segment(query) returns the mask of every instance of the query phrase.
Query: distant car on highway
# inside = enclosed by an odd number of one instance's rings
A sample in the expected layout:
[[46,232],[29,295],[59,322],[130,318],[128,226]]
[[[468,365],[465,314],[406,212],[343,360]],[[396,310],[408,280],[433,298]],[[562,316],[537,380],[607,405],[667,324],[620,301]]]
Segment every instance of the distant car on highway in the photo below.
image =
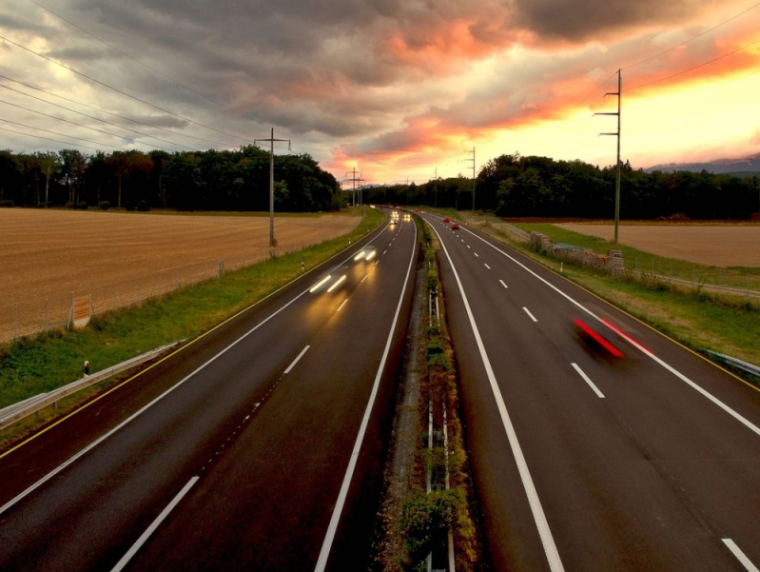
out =
[[406,221],[410,221],[411,219],[411,215],[409,213],[405,213],[404,216],[404,220]]
[[448,223],[452,221],[451,220],[450,217],[444,217],[443,220],[444,223]]
[[451,224],[451,230],[459,230],[460,228],[460,227],[459,223],[453,222]]

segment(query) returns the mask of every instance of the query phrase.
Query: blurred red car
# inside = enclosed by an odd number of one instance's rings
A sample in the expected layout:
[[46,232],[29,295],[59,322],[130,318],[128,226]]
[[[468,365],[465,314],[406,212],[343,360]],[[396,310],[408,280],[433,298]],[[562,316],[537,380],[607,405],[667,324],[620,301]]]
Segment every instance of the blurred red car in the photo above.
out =
[[452,221],[451,220],[449,217],[444,217],[443,220],[444,223],[448,223]]
[[458,223],[454,222],[451,225],[451,230],[456,230],[460,229],[460,225]]

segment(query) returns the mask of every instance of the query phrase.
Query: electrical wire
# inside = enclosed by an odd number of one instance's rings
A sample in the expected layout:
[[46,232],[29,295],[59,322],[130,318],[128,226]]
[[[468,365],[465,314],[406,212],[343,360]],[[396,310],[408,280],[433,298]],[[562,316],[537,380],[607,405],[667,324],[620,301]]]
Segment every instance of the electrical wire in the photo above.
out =
[[131,139],[126,136],[117,134],[92,127],[82,125],[64,118],[59,117],[52,115],[30,108],[1,99],[0,102],[1,103],[21,109],[70,124],[79,127],[94,131],[123,140],[128,143],[133,144],[135,142],[134,138]]
[[[2,84],[0,84],[0,87],[11,91],[34,99],[42,102],[83,116],[118,128],[133,132],[133,133],[170,144],[178,147],[182,147],[189,150],[193,150],[193,148],[154,136],[129,128],[117,125],[117,124],[84,113],[62,105],[47,101],[41,98],[35,96]],[[86,127],[84,125],[79,126]]]
[[760,3],[757,3],[745,10],[733,16],[727,20],[695,36],[688,40],[652,56],[635,63],[622,68],[622,70],[627,70],[657,58],[678,48],[684,46],[701,37],[730,22],[760,6]]
[[[46,129],[42,129],[39,127],[33,127],[30,125],[25,125],[4,119],[0,116],[0,121],[1,121],[29,129],[35,129],[63,137],[67,137],[81,141],[86,141],[102,147],[108,148],[110,145],[103,145],[95,141],[91,141],[88,139],[82,139],[78,137],[73,137],[64,133],[60,133]],[[49,141],[54,141],[63,145],[74,145],[74,147],[81,147],[85,149],[90,149],[97,152],[99,149],[85,145],[78,145],[75,143],[70,143],[56,139],[51,139],[48,137],[43,137],[40,135],[34,135],[30,133],[24,133],[0,126],[3,131],[7,131],[21,135],[25,135],[29,137],[35,137]]]
[[217,141],[177,132],[170,129],[158,126],[152,126],[134,119],[111,112],[46,90],[12,78],[0,73],[0,78],[4,79],[25,87],[84,107],[127,121],[146,127],[163,131],[183,137],[222,146],[227,148],[227,144]]
[[108,42],[55,12],[39,3],[34,0],[28,0],[28,1],[60,19],[76,29],[102,43],[127,58],[133,61],[164,78],[186,89],[196,95],[224,109],[228,109],[227,107],[166,74],[144,62],[112,44]]
[[680,71],[665,77],[653,81],[638,85],[632,88],[628,88],[626,92],[629,92],[653,85],[673,78],[703,67],[720,60],[744,50],[755,45],[760,44],[760,40],[745,45],[732,51],[692,67]]
[[175,113],[110,85],[71,67],[63,64],[50,57],[35,51],[12,40],[4,36],[0,35],[1,39],[23,50],[33,54],[60,67],[87,79],[92,82],[130,98],[138,102],[198,126],[224,135],[232,138],[251,143],[250,140],[203,124],[181,115]]
[[0,118],[0,121],[21,127],[29,129],[34,129],[55,135],[60,136],[67,137],[75,140],[82,141],[95,144],[108,149],[109,146],[99,142],[83,138],[73,136],[57,132],[42,128],[37,127],[15,122],[4,118]]

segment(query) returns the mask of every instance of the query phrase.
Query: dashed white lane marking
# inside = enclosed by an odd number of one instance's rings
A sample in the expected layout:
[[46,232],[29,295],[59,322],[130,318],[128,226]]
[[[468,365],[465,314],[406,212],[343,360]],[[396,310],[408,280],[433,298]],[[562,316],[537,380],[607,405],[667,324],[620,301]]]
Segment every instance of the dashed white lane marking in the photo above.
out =
[[577,372],[591,388],[596,394],[600,398],[606,398],[603,394],[598,388],[576,363],[571,363],[572,366]]
[[471,246],[470,245],[466,245],[468,249],[471,249]]
[[348,299],[344,300],[342,304],[341,304],[337,310],[337,312],[340,312],[346,304],[348,301]]
[[307,345],[298,355],[291,363],[283,373],[288,374],[295,366],[298,362],[308,350],[310,347],[310,345]]
[[530,507],[533,518],[542,543],[551,572],[564,572],[564,568],[555,542],[523,452],[514,426],[512,422],[492,366],[487,354],[471,308],[459,275],[445,245],[437,231],[433,229],[437,234],[450,265],[460,292],[476,342],[496,403],[505,432],[507,436]]
[[508,289],[508,287],[506,283],[502,280],[499,280],[499,281],[504,288],[507,289]]
[[362,283],[368,278],[368,274],[366,274],[362,279],[360,283]]
[[526,313],[532,320],[533,322],[537,322],[538,321],[534,316],[528,309],[527,307],[523,307],[523,309]]
[[119,572],[124,569],[132,558],[176,506],[197,482],[201,478],[194,475],[190,480],[166,507],[146,530],[138,539],[135,543],[110,572]]
[[748,572],[760,572],[760,570],[756,567],[736,544],[732,539],[727,538],[723,538],[722,541],[734,555],[744,567]]
[[[640,351],[714,404],[758,436],[760,436],[760,428],[742,415],[666,362],[645,348],[640,344],[628,336],[623,334],[623,338]],[[480,240],[486,245],[499,252],[577,307],[609,329],[613,329],[610,324],[559,288],[533,271],[506,252],[477,235],[468,231],[474,237]]]
[[377,265],[379,264],[380,260],[378,260],[380,259],[376,260],[374,264]]
[[479,257],[479,255],[476,251],[474,254],[475,257]]
[[385,255],[387,253],[387,249],[383,251],[383,255]]
[[484,266],[489,270],[492,268],[486,263],[484,263]]

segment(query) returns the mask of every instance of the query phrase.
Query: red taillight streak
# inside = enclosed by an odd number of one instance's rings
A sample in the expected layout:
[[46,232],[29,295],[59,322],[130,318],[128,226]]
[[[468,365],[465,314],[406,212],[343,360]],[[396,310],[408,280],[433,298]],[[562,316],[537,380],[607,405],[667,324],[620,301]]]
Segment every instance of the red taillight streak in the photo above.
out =
[[623,357],[623,354],[615,346],[610,343],[579,319],[575,319],[574,322],[586,333],[615,357]]

